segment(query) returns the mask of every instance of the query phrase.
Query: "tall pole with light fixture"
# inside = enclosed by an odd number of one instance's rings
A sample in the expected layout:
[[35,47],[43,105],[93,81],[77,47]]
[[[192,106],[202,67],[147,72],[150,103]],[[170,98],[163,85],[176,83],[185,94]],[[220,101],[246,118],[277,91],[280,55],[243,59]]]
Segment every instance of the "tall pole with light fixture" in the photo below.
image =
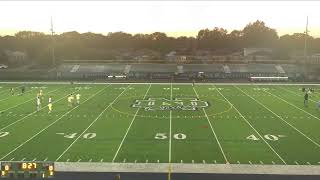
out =
[[306,62],[307,59],[307,46],[308,32],[309,32],[308,29],[308,17],[307,15],[307,19],[305,33],[305,37],[304,52],[304,58]]
[[55,45],[54,38],[54,32],[55,34],[53,27],[53,21],[51,16],[51,30],[50,28],[51,32],[51,38],[52,42],[50,43],[52,43],[51,47],[52,59],[52,64],[55,68],[56,64],[55,53],[54,43]]
[[304,76],[308,75],[307,74],[307,67],[308,55],[307,46],[308,32],[309,32],[308,29],[308,17],[307,15],[307,20],[306,24],[305,35],[304,52]]

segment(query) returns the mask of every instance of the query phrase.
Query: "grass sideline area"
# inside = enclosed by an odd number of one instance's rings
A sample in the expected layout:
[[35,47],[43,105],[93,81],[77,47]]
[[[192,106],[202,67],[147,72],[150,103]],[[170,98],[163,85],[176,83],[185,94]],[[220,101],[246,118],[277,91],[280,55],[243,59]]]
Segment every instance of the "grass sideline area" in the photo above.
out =
[[[185,83],[178,84],[164,83],[73,83],[49,83],[41,82],[19,83],[15,82],[9,83],[0,83],[0,161],[52,161],[63,163],[95,163],[134,164],[165,165],[172,164],[173,169],[179,165],[217,167],[258,167],[308,167],[315,172],[319,172],[320,158],[320,111],[316,106],[316,102],[320,101],[320,86],[316,84],[216,84],[208,83],[197,84]],[[72,93],[81,93],[80,105],[68,107],[67,96]],[[311,87],[315,89],[310,98],[308,107],[304,107],[302,87]],[[41,111],[36,112],[36,95],[40,88],[44,90],[44,94]],[[48,114],[47,102],[50,95],[53,99],[53,112]],[[20,86],[26,86],[26,94],[20,95]],[[10,90],[11,86],[15,88],[15,94],[11,97]]]

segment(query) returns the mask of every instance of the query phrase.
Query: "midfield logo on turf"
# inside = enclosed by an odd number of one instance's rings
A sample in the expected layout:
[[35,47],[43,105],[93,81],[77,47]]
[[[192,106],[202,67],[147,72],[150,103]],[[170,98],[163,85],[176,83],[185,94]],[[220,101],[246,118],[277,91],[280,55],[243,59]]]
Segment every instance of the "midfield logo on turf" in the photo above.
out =
[[137,108],[143,108],[147,111],[152,110],[186,110],[193,111],[198,109],[199,108],[203,108],[208,107],[208,102],[196,99],[197,98],[178,98],[171,100],[164,98],[150,98],[146,100],[136,100],[132,107]]

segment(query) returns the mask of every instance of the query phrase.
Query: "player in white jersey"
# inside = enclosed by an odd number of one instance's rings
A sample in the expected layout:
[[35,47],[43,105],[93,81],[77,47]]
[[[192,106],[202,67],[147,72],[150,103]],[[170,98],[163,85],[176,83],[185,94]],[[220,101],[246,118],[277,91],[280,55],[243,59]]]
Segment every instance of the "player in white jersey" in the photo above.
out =
[[81,104],[80,103],[80,96],[82,96],[78,93],[77,95],[76,93],[76,97],[77,105]]
[[52,99],[53,98],[49,97],[48,102],[48,109],[49,109],[48,113],[51,113],[52,109]]
[[44,96],[43,95],[43,90],[41,89],[40,88],[39,93],[40,97]]
[[68,99],[68,106],[71,107],[72,107],[72,95],[73,94],[69,95],[67,99]]
[[41,108],[41,101],[39,96],[37,96],[37,101],[36,99],[37,106],[37,110],[38,112]]

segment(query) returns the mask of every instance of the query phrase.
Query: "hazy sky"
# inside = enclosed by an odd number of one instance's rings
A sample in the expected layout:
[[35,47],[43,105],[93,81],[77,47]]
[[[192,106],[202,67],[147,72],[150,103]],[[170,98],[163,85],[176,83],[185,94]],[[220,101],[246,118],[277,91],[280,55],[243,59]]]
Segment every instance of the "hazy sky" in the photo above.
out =
[[242,29],[245,25],[258,19],[263,21],[270,27],[278,30],[279,35],[295,32],[304,32],[306,21],[306,16],[309,16],[309,25],[310,35],[320,38],[320,1],[262,1],[258,2],[250,1],[162,1],[86,1],[31,1],[27,2],[23,1],[1,1],[0,4],[1,9],[0,14],[0,35],[10,34],[11,35],[20,30],[25,30],[40,31],[48,33],[50,29],[50,17],[53,16],[55,32],[59,33],[68,31],[89,32],[87,31],[106,34],[108,32],[122,31],[131,33],[135,33],[139,32],[146,33],[157,31],[165,32],[169,35],[174,36],[186,35],[187,36],[195,36],[200,29],[207,28],[221,27],[225,28],[229,31],[236,29]]

